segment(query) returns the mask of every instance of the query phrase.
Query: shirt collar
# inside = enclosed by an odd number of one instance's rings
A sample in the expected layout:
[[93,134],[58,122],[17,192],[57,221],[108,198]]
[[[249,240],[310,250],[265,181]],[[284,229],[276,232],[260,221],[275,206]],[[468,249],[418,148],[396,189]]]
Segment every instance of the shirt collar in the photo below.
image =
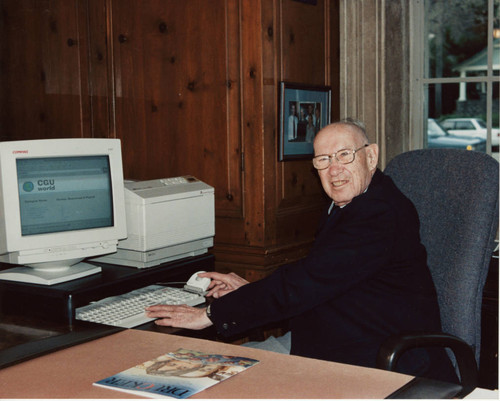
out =
[[[330,215],[332,211],[335,206],[335,202],[333,200],[331,204],[329,207],[328,211],[328,215]],[[339,208],[343,208],[348,205],[346,204],[347,205],[339,206]],[[368,189],[368,187],[362,192],[365,193],[366,193]]]

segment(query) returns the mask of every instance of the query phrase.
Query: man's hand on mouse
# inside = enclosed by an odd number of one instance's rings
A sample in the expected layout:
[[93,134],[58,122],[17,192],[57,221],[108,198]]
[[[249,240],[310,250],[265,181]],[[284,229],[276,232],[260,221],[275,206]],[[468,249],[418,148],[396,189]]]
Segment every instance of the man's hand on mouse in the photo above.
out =
[[211,296],[215,298],[219,298],[239,288],[244,285],[248,284],[249,282],[234,273],[225,274],[216,272],[207,272],[205,273],[200,273],[199,276],[202,277],[207,277],[211,279],[211,283],[208,287],[207,297]]

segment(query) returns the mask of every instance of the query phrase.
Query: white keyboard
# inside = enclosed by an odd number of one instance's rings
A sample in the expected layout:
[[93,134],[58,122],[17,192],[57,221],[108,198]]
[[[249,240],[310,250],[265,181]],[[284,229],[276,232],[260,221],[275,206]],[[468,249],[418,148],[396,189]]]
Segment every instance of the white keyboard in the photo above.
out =
[[74,317],[78,320],[87,321],[125,328],[132,328],[156,319],[147,317],[145,313],[145,308],[150,305],[161,304],[179,305],[186,304],[190,306],[195,306],[204,303],[205,299],[202,295],[191,293],[179,288],[168,287],[157,285],[152,285],[120,295],[106,298],[76,309]]

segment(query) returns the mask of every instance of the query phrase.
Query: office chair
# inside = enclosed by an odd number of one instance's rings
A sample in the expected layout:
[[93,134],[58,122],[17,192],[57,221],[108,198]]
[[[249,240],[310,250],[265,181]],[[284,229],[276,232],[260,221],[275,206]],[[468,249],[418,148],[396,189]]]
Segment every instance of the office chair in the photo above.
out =
[[443,333],[407,333],[389,338],[378,354],[377,367],[394,371],[400,355],[409,348],[432,346],[443,346],[453,351],[450,355],[461,381],[462,391],[455,396],[463,397],[476,387],[480,353],[482,293],[495,243],[498,228],[499,208],[499,163],[487,154],[456,149],[426,149],[407,152],[396,156],[385,169],[385,173],[390,176],[398,187],[414,204],[419,215],[421,239],[427,250],[429,266],[437,292],[441,315]]

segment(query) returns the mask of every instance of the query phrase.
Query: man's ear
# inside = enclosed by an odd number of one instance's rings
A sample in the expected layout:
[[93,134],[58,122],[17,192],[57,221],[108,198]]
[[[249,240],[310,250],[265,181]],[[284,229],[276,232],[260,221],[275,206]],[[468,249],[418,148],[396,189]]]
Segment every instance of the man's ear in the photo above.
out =
[[370,144],[366,149],[367,159],[368,165],[370,170],[373,170],[377,167],[379,154],[379,148],[377,144]]

